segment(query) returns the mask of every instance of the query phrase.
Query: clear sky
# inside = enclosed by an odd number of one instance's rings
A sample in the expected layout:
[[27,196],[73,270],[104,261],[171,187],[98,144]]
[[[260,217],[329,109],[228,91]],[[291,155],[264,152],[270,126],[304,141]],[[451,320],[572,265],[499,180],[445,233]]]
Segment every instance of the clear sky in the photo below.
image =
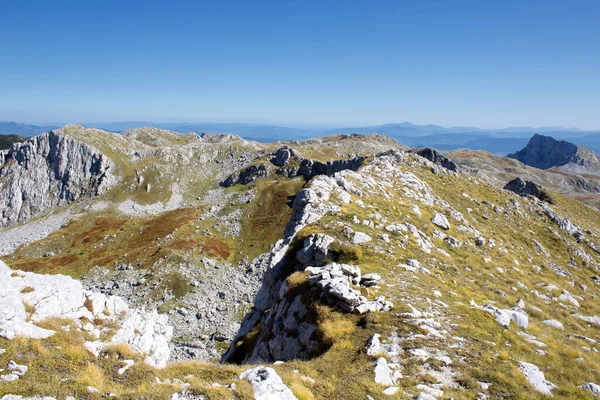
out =
[[39,123],[43,122],[174,121],[248,122],[350,126],[408,121],[413,123],[489,127],[558,125],[586,129],[600,129],[600,0],[583,1],[485,0],[471,1],[383,0],[295,1],[120,1],[102,0],[54,1],[0,0],[0,120]]

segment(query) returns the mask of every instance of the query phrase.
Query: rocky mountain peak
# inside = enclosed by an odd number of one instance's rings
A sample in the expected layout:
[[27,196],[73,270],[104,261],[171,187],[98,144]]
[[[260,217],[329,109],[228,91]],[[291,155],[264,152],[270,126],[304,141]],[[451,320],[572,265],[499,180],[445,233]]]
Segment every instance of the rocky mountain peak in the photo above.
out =
[[509,154],[508,157],[516,159],[527,165],[542,169],[546,169],[561,166],[570,163],[575,163],[580,164],[582,161],[578,154],[578,146],[572,143],[565,141],[559,141],[549,136],[535,134],[528,143],[525,148],[515,153]]

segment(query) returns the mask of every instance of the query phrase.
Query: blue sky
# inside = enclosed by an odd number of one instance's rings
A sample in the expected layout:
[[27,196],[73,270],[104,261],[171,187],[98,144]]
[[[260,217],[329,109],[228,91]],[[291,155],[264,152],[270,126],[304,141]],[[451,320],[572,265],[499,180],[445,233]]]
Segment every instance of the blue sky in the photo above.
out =
[[0,2],[0,119],[24,122],[189,121],[236,122],[350,126],[407,121],[420,124],[461,125],[489,127],[558,125],[586,129],[600,129],[600,1],[428,1],[424,0],[322,1],[115,2],[111,1],[6,1]]

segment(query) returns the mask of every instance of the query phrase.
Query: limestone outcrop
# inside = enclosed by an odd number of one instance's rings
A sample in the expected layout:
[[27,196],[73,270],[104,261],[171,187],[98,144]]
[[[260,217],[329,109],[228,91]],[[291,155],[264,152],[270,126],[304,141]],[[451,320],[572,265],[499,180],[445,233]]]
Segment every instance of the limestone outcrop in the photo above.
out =
[[104,193],[115,184],[117,180],[114,174],[114,164],[107,156],[95,148],[57,131],[31,138],[25,142],[13,144],[0,158],[0,226],[5,226],[28,220],[56,206],[67,204],[82,198],[93,197]]
[[44,275],[28,272],[12,270],[0,260],[0,332],[0,336],[11,340],[17,337],[23,337],[40,339],[52,336],[55,332],[38,326],[37,323],[53,317],[73,320],[80,328],[89,332],[98,339],[103,331],[101,325],[96,326],[94,321],[107,320],[115,322],[120,326],[109,342],[95,341],[85,343],[88,350],[97,355],[105,346],[117,344],[126,344],[145,355],[147,364],[164,368],[170,356],[169,342],[173,334],[173,329],[168,323],[166,315],[160,315],[154,310],[149,312],[131,308],[118,296],[111,296],[85,290],[80,282],[64,275]]
[[549,194],[540,186],[536,183],[532,181],[523,181],[519,176],[509,182],[504,186],[504,189],[511,191],[521,196],[532,196],[540,200],[550,203],[554,202]]

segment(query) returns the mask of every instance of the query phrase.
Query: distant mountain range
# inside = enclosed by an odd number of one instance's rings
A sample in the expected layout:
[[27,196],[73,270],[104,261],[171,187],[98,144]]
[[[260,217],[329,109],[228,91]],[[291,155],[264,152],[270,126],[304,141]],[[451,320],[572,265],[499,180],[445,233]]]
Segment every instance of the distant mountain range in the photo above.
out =
[[[449,150],[464,148],[489,151],[496,154],[507,154],[522,149],[536,132],[559,139],[567,140],[580,146],[585,146],[600,153],[600,131],[583,131],[576,128],[548,127],[533,128],[529,127],[515,127],[500,129],[487,129],[472,127],[453,127],[447,128],[436,125],[418,125],[407,122],[370,126],[338,128],[302,128],[274,125],[235,123],[156,123],[144,121],[129,122],[85,123],[81,125],[115,132],[119,132],[137,127],[148,126],[184,133],[193,132],[210,132],[218,134],[233,133],[246,139],[262,142],[271,142],[281,140],[301,140],[313,137],[337,134],[359,133],[363,134],[380,133],[396,139],[401,143],[413,147],[429,146],[441,150]],[[0,122],[0,134],[16,134],[22,136],[33,136],[60,127],[57,125],[40,126],[10,122]]]

